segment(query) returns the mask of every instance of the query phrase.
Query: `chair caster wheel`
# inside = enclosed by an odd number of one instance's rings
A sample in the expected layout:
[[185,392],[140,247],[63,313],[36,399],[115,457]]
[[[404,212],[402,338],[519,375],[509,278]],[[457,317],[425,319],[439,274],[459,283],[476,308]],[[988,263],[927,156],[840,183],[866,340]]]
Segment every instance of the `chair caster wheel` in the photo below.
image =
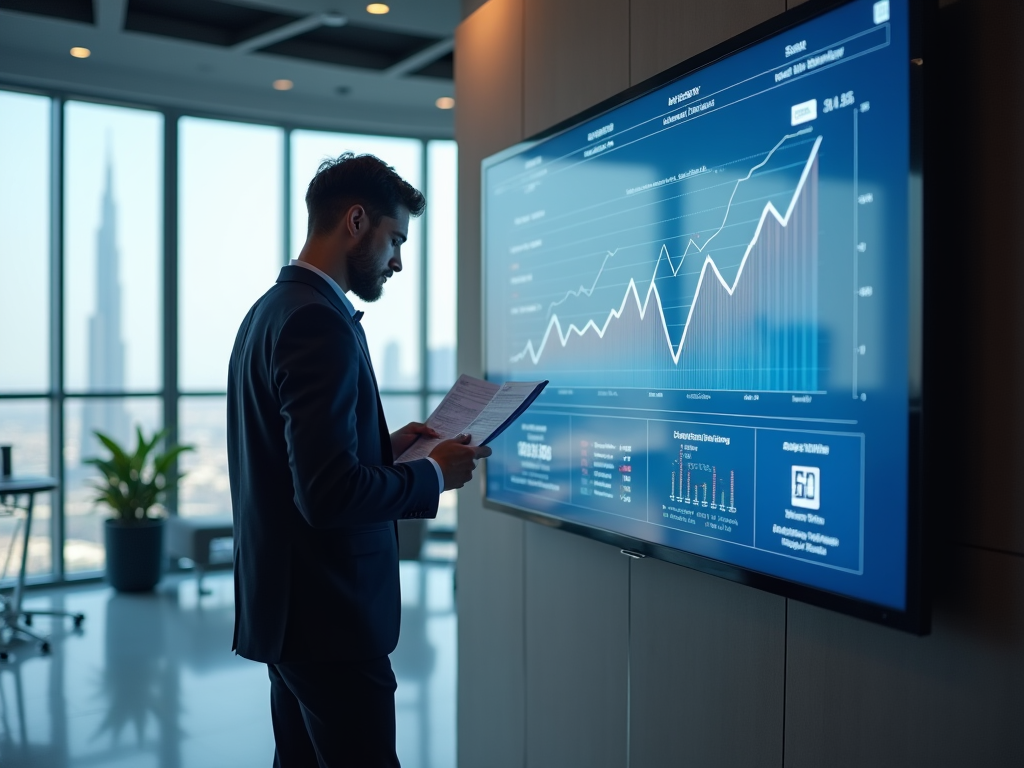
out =
[[78,614],[73,617],[73,624],[76,629],[81,628],[84,622],[85,617],[84,614]]
[[0,661],[4,661],[5,662],[9,660],[9,653],[6,651],[0,651]]
[[25,614],[24,615],[24,621],[27,627],[28,626],[32,626],[33,620],[32,614],[28,613],[27,613]]
[[49,654],[51,649],[49,641],[42,641],[39,645],[40,652],[43,654]]

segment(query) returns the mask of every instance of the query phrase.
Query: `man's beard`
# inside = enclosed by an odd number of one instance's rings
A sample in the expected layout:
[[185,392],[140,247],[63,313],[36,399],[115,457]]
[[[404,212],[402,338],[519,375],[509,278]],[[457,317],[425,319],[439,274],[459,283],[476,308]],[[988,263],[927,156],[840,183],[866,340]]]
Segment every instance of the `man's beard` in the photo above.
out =
[[376,266],[376,261],[371,252],[372,237],[366,236],[350,253],[348,259],[348,277],[351,290],[362,300],[368,302],[374,302],[381,298],[383,291],[383,280],[384,274]]

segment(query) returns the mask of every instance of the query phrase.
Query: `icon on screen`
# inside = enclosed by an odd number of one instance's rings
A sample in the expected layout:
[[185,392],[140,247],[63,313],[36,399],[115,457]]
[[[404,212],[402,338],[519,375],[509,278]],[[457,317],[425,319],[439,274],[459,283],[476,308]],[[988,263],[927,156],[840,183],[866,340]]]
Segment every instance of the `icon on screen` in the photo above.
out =
[[791,500],[792,506],[816,510],[820,509],[820,468],[794,465],[792,469]]
[[817,119],[817,103],[815,98],[814,99],[791,106],[791,124],[794,126]]
[[890,16],[890,5],[889,0],[879,0],[875,2],[873,8],[873,16],[875,24],[880,24],[889,20]]

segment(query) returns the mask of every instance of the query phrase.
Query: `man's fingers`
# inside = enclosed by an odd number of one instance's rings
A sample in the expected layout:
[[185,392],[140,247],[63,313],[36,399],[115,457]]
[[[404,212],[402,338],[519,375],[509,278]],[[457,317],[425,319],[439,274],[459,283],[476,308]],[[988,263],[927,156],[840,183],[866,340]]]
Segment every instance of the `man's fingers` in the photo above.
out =
[[415,434],[435,438],[440,437],[440,435],[437,431],[423,423],[415,422],[407,424],[402,431],[408,434]]
[[469,445],[472,439],[471,434],[461,434],[453,438],[441,442],[431,453],[431,457],[439,462],[445,479],[445,489],[449,490],[464,487],[472,478],[478,459],[490,456],[492,452],[490,447]]
[[461,434],[442,442],[445,443],[464,445],[466,444],[471,440],[471,436],[466,434]]

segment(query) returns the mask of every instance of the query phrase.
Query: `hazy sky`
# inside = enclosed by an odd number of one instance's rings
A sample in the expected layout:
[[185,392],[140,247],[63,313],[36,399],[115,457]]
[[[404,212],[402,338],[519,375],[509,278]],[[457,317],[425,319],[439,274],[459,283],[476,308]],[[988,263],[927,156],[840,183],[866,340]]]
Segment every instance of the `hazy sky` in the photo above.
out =
[[49,319],[48,308],[49,252],[49,120],[50,100],[45,98],[0,91],[0,390],[45,390],[48,386],[48,352]]
[[[183,390],[223,390],[229,352],[239,323],[252,302],[270,286],[285,259],[282,216],[283,132],[279,128],[185,117],[179,122],[179,372]],[[161,373],[161,309],[163,116],[157,112],[70,101],[65,108],[65,384],[70,391],[87,385],[88,319],[94,313],[96,240],[107,161],[112,164],[126,360],[126,389],[159,390]],[[49,98],[0,91],[0,391],[47,389],[49,237]],[[429,346],[455,347],[455,142],[429,143],[426,157],[432,168],[427,217],[431,252]],[[295,130],[292,135],[292,177],[288,182],[292,225],[289,256],[297,255],[306,234],[305,188],[322,159],[348,151],[378,154],[416,187],[423,187],[423,145],[416,140]],[[422,364],[418,350],[423,221],[414,221],[403,253],[404,271],[388,282],[383,299],[365,308],[368,337],[377,367],[381,368],[389,345],[397,345],[400,380],[380,384],[414,383]]]
[[[349,293],[355,307],[367,312],[363,322],[380,385],[384,387],[394,386],[404,379],[414,380],[419,374],[421,363],[418,342],[418,332],[420,313],[420,281],[422,274],[422,220],[414,219],[410,222],[409,239],[402,249],[403,271],[387,282],[383,298],[370,306]],[[423,145],[415,140],[308,131],[293,131],[292,138],[291,209],[292,213],[291,257],[297,256],[305,239],[307,219],[304,197],[307,186],[323,159],[347,152],[374,154],[392,165],[400,175],[417,188],[422,188]],[[389,345],[398,345],[400,365],[398,381],[391,380],[386,351]]]
[[278,128],[183,117],[179,123],[179,319],[180,337],[179,376],[183,390],[222,390],[226,387],[228,357],[240,322],[254,301],[273,284],[282,262],[283,234],[281,195],[283,176],[283,131]]
[[113,170],[113,193],[117,211],[116,226],[122,302],[122,337],[125,342],[125,385],[128,390],[159,390],[161,375],[161,310],[163,117],[161,113],[71,101],[65,106],[65,203],[64,207],[65,309],[65,386],[70,390],[86,389],[88,378],[88,319],[95,312],[96,247],[108,158]]
[[457,249],[457,144],[451,141],[435,141],[428,144],[428,168],[432,169],[429,175],[426,193],[428,202],[428,294],[430,298],[428,322],[428,347],[433,348],[456,347],[456,314],[455,307],[457,282],[455,253]]

